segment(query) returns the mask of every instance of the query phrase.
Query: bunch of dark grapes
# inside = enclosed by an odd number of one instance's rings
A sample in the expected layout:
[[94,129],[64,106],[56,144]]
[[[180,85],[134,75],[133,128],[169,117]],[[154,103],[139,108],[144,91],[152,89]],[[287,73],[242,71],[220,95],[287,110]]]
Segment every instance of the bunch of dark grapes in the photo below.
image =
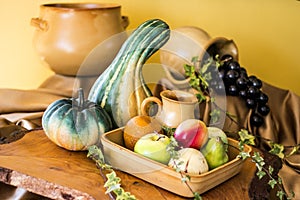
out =
[[261,91],[262,85],[262,81],[254,75],[248,76],[246,68],[240,66],[240,64],[229,55],[223,55],[219,61],[220,66],[216,67],[215,63],[210,66],[208,71],[211,75],[211,78],[208,82],[212,90],[216,91],[216,93],[226,92],[226,95],[233,96],[238,96],[245,100],[246,105],[248,108],[253,110],[250,120],[250,122],[253,126],[260,127],[264,122],[264,116],[268,115],[270,111],[268,104],[268,95]]

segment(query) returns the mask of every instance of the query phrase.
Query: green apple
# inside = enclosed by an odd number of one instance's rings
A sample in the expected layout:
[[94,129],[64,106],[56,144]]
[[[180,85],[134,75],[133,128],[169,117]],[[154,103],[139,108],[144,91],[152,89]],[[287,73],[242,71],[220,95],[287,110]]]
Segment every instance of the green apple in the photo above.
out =
[[141,137],[136,143],[134,147],[134,152],[135,152],[144,156],[151,159],[164,164],[168,164],[169,161],[171,156],[167,150],[167,147],[170,143],[170,138],[165,135],[161,134],[154,132],[156,133],[149,133]]

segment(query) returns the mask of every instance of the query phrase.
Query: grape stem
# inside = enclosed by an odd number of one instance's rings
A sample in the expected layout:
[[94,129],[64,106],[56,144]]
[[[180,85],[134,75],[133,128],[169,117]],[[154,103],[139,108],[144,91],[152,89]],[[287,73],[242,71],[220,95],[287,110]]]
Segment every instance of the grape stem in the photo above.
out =
[[242,126],[242,125],[237,122],[239,121],[237,121],[233,118],[231,114],[230,114],[219,106],[219,105],[214,102],[212,102],[215,107],[216,107],[221,111],[226,114],[226,118],[227,117],[241,129],[246,129],[246,128]]

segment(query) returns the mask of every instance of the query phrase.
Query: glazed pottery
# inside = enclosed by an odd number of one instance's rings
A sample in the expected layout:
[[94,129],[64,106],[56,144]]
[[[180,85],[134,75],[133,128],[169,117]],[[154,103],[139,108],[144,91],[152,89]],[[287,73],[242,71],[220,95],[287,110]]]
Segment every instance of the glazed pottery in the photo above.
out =
[[184,67],[183,69],[184,64],[192,64],[192,58],[201,54],[202,54],[206,45],[211,39],[210,35],[205,31],[199,27],[191,26],[185,26],[176,28],[171,31],[171,35],[169,40],[161,50],[160,53],[160,60],[163,66],[168,67],[184,75]]
[[181,122],[187,119],[191,119],[195,118],[195,107],[198,101],[194,94],[188,92],[177,90],[163,90],[160,94],[162,100],[156,97],[149,97],[143,100],[141,107],[141,111],[142,115],[148,115],[148,107],[150,103],[156,103],[158,107],[158,110],[155,116],[156,119],[164,126],[172,128],[176,128]]
[[[40,13],[39,17],[31,19],[31,25],[35,26],[35,31],[33,40],[33,44],[38,54],[49,66],[56,74],[68,75],[72,76],[76,75],[82,63],[88,54],[98,45],[112,36],[124,32],[129,23],[127,17],[121,15],[121,6],[117,4],[79,3],[57,3],[53,4],[44,4],[40,6]],[[97,75],[103,72],[118,51],[122,43],[125,41],[126,37],[120,37],[111,44],[103,45],[103,55],[98,58],[97,65],[92,65],[87,69],[81,70],[80,75],[84,76]]]

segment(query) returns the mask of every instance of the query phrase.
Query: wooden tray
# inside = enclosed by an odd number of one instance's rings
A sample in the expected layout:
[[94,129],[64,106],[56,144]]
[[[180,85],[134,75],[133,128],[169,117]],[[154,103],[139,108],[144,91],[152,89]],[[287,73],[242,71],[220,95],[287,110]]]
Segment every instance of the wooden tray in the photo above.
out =
[[[201,194],[229,179],[240,172],[244,161],[237,157],[239,151],[232,146],[238,147],[238,141],[228,138],[229,144],[233,145],[228,147],[229,162],[204,174],[196,175],[191,175],[187,184],[181,181],[181,174],[177,172],[173,169],[165,165],[149,159],[130,150],[124,147],[123,134],[123,128],[120,128],[103,134],[101,139],[102,141],[106,161],[110,163],[113,167],[137,177],[153,184],[176,194],[186,197],[194,197],[192,191],[197,192]],[[245,151],[249,152],[252,150],[250,146],[245,146]]]

